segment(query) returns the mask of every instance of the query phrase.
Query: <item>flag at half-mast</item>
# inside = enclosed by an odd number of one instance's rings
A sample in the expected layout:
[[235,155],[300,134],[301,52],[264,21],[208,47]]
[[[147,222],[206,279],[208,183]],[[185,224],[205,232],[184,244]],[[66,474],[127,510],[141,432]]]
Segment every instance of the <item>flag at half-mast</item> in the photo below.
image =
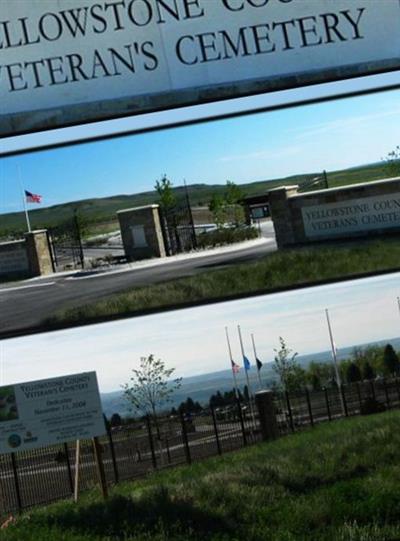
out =
[[257,356],[256,359],[257,370],[260,371],[263,365],[263,364],[259,359]]
[[245,371],[246,371],[250,370],[251,366],[251,364],[248,358],[244,355],[243,356],[243,360]]
[[35,194],[30,192],[24,189],[25,193],[26,202],[31,203],[41,203],[42,197],[41,195]]
[[240,368],[241,367],[232,360],[231,361],[231,365],[233,373],[236,374],[239,372]]

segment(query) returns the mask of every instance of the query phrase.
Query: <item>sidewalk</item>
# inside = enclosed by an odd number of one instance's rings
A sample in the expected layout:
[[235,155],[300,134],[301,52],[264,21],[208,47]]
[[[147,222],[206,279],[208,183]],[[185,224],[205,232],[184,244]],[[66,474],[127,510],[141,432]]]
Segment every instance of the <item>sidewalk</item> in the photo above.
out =
[[54,281],[54,279],[62,278],[70,280],[78,280],[89,279],[95,277],[99,277],[103,275],[118,274],[145,268],[149,268],[176,262],[209,257],[215,255],[225,254],[243,251],[247,249],[273,243],[275,239],[262,237],[257,239],[236,243],[216,248],[201,250],[197,250],[190,252],[162,258],[155,258],[148,260],[137,261],[116,266],[117,265],[95,269],[83,269],[64,271],[27,279],[19,281],[9,282],[5,284],[0,284],[0,291],[12,288],[20,288],[46,281]]

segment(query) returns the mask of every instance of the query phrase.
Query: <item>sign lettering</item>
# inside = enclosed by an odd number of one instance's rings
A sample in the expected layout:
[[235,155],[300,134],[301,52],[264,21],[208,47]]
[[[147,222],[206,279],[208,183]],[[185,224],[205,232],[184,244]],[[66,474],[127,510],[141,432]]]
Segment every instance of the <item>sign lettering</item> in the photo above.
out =
[[400,20],[400,4],[398,0],[375,2],[360,0],[205,0],[47,0],[33,1],[0,0],[0,68],[1,136],[156,110],[327,81],[399,68],[400,35],[398,31]]

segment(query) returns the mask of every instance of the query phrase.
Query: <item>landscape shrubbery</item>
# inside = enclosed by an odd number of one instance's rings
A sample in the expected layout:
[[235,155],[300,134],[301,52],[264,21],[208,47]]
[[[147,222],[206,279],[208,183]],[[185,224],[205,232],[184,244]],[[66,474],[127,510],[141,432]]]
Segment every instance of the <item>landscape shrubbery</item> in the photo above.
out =
[[258,230],[253,227],[242,227],[240,228],[222,228],[209,232],[201,233],[197,238],[197,245],[199,248],[214,247],[257,238],[258,238],[259,234]]

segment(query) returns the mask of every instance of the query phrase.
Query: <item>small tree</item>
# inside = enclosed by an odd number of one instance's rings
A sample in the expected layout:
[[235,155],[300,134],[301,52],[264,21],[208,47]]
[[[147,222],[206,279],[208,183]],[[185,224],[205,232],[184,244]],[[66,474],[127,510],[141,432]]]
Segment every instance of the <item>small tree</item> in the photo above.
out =
[[209,205],[209,209],[213,215],[214,221],[218,228],[222,228],[227,220],[227,216],[225,203],[223,198],[219,194],[214,194],[211,199]]
[[384,158],[386,170],[389,177],[394,177],[400,175],[400,145],[397,145],[394,150],[388,153],[386,157]]
[[160,204],[163,210],[168,213],[170,211],[176,206],[176,198],[173,190],[173,186],[172,182],[168,179],[165,173],[161,178],[161,179],[156,181],[155,185],[155,189],[159,196],[160,200]]
[[370,362],[366,362],[363,367],[362,375],[364,380],[371,380],[375,379],[376,375],[375,371],[369,363]]
[[111,416],[110,423],[112,427],[120,426],[122,423],[122,421],[121,416],[117,413],[115,413]]
[[160,359],[156,359],[152,353],[148,357],[141,357],[140,364],[138,369],[132,369],[133,376],[130,378],[130,382],[122,386],[124,390],[124,396],[134,408],[146,415],[151,415],[154,419],[157,429],[158,436],[159,432],[156,413],[158,409],[171,401],[171,396],[181,385],[182,378],[170,379],[175,369],[173,368],[166,368],[165,363]]
[[329,384],[334,376],[334,369],[331,362],[321,362],[311,361],[308,366],[306,372],[306,377],[307,381],[312,387],[315,390],[319,389]]
[[361,372],[358,366],[353,362],[352,362],[347,366],[346,375],[346,379],[348,383],[352,383],[360,381],[362,379]]
[[273,369],[278,375],[282,386],[286,391],[294,391],[302,388],[305,384],[306,376],[305,371],[301,368],[296,359],[298,353],[288,348],[283,338],[279,336],[280,345],[280,349],[274,349],[275,353]]
[[400,372],[400,364],[398,356],[391,344],[387,344],[384,349],[383,356],[383,362],[385,371],[390,375]]

